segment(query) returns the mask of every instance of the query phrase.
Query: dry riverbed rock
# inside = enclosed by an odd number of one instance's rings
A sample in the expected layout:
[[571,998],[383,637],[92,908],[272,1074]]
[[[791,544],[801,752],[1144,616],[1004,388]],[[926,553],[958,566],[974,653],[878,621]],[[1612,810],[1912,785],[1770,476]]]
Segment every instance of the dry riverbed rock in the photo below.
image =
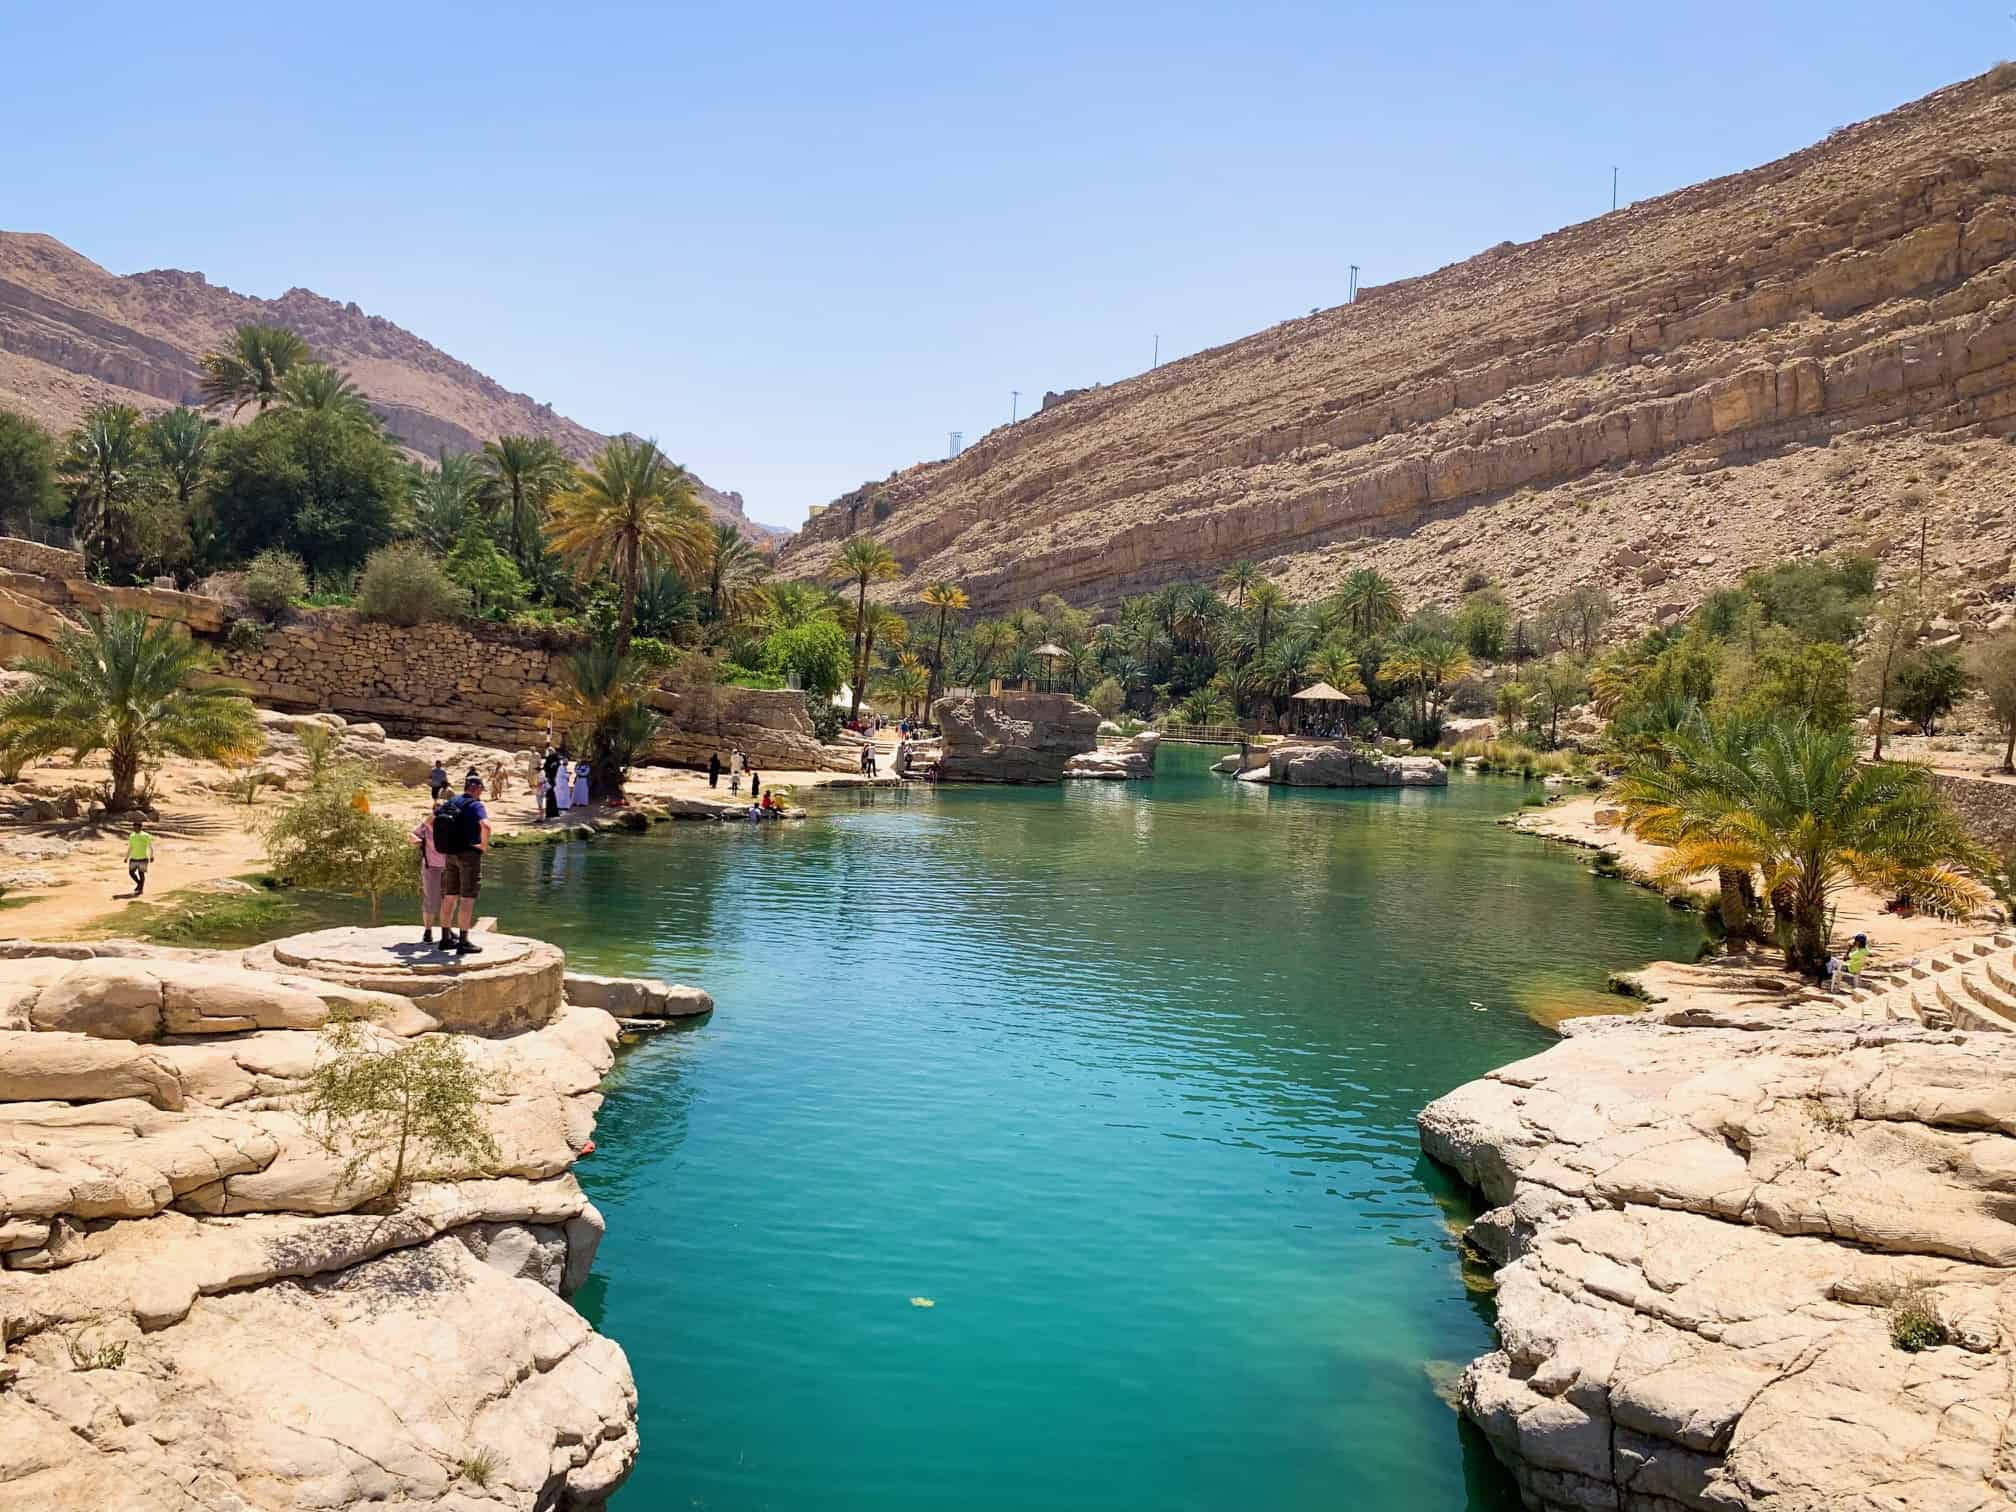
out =
[[1575,1020],[1564,1044],[1460,1088],[1420,1115],[1422,1146],[1495,1204],[1469,1231],[1471,1243],[1499,1265],[1499,1348],[1463,1373],[1458,1397],[1541,1512],[1724,1512],[1744,1506],[1850,1512],[2009,1507],[2016,1489],[2011,1351],[2016,1342],[2016,1238],[2008,1198],[2016,1162],[2016,1037],[1864,1023],[1793,1008],[1761,1028],[1686,1028],[1618,1017]]
[[[331,1014],[365,1019],[364,1036],[388,1047],[442,1026],[418,1004],[437,1004],[460,965],[441,958],[420,989],[398,990],[401,956],[371,962],[369,931],[280,942],[247,955],[125,946],[45,947],[8,941],[0,961],[0,1337],[0,1501],[10,1508],[115,1512],[387,1507],[567,1509],[599,1506],[625,1477],[637,1451],[635,1389],[625,1357],[562,1299],[586,1281],[604,1225],[568,1169],[590,1135],[619,1028],[605,1008],[560,996],[563,963],[551,946],[492,935],[462,1003],[499,1007],[460,1042],[488,1082],[483,1112],[497,1151],[474,1166],[435,1170],[388,1206],[381,1162],[348,1179],[344,1151],[324,1149],[298,1113]],[[570,977],[582,996],[671,1013],[712,1005],[696,988]]]

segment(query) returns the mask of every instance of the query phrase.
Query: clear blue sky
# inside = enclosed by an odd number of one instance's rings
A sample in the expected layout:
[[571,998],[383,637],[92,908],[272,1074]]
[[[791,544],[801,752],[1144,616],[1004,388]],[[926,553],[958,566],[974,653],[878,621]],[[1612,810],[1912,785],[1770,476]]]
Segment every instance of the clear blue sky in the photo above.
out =
[[1006,421],[1011,395],[1117,379],[1147,366],[1156,332],[1165,360],[1343,299],[1349,262],[1368,283],[1409,275],[1606,210],[1614,161],[1626,201],[1764,161],[2016,54],[2009,0],[1993,4],[1401,5],[674,5],[354,3],[317,7],[0,0],[0,43],[12,59],[0,100],[0,228],[48,232],[117,272],[173,265],[266,297],[298,283],[388,318],[598,430],[651,433],[714,485],[741,490],[757,519],[795,526],[808,506]]

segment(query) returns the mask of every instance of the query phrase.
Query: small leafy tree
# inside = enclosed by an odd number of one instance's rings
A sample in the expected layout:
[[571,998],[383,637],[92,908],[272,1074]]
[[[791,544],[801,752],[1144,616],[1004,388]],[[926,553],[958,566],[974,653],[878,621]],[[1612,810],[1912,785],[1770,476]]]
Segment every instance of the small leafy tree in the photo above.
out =
[[51,519],[63,511],[64,502],[56,477],[57,452],[53,438],[31,419],[0,409],[0,517],[12,522]]
[[363,768],[349,764],[327,768],[320,780],[266,821],[262,833],[273,872],[293,885],[319,891],[363,894],[370,899],[372,923],[379,922],[384,897],[414,894],[418,888],[416,851],[405,825],[355,808],[352,795],[367,781]]
[[400,1041],[355,1019],[335,1022],[323,1031],[321,1052],[303,1111],[306,1123],[327,1151],[347,1154],[340,1185],[352,1186],[368,1168],[390,1165],[382,1195],[397,1201],[429,1168],[418,1163],[430,1159],[458,1172],[495,1163],[499,1153],[481,1106],[491,1084],[453,1035],[431,1034]]
[[408,628],[433,621],[458,618],[467,611],[470,602],[465,592],[448,577],[435,557],[418,542],[402,542],[380,548],[368,559],[358,583],[358,606],[366,615]]
[[1908,657],[1897,673],[1897,706],[1899,712],[1916,723],[1926,736],[1936,733],[1937,722],[1950,711],[1967,686],[1966,671],[1959,658],[1949,650],[1929,649]]
[[1925,618],[1923,600],[1910,586],[1900,586],[1887,595],[1879,606],[1859,674],[1866,699],[1876,705],[1875,743],[1871,759],[1883,760],[1883,743],[1899,670],[1918,637]]
[[598,643],[572,655],[565,665],[565,677],[543,704],[543,712],[556,727],[567,731],[577,750],[585,750],[593,768],[594,791],[607,801],[622,798],[630,767],[648,752],[663,722],[649,701],[655,679],[630,656],[608,643]]
[[504,616],[520,607],[526,596],[526,582],[509,557],[499,551],[479,522],[471,520],[465,527],[446,563],[447,576],[467,592],[478,615]]
[[2006,773],[2016,773],[2016,631],[2007,631],[1975,648],[1971,659],[1971,672],[2005,741],[2001,770]]
[[256,555],[245,571],[242,588],[246,601],[263,616],[271,620],[284,612],[295,600],[306,595],[308,586],[305,570],[297,555],[283,550],[270,548]]

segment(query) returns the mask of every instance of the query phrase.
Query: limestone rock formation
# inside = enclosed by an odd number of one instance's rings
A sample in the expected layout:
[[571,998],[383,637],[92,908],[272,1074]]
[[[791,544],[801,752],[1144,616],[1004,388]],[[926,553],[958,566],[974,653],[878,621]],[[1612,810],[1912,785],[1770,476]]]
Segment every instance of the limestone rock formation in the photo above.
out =
[[[430,461],[440,449],[471,452],[502,433],[524,433],[551,439],[576,460],[588,457],[609,439],[492,380],[386,319],[297,287],[270,301],[209,284],[201,273],[163,269],[117,277],[46,235],[0,232],[0,406],[17,409],[58,430],[72,424],[90,403],[107,398],[151,412],[178,404],[201,405],[199,358],[244,323],[278,324],[302,335],[317,358],[349,372],[393,434],[417,455]],[[715,518],[735,525],[759,544],[782,534],[748,519],[739,496],[701,484],[697,495]]]
[[653,752],[660,759],[701,768],[712,754],[720,755],[725,766],[730,752],[739,748],[760,771],[850,771],[855,764],[850,747],[820,745],[802,691],[752,689],[722,686],[682,696],[665,693],[654,695],[652,702],[666,714],[667,723]]
[[566,1000],[576,1005],[600,1008],[620,1018],[680,1018],[711,1014],[715,1004],[710,994],[696,987],[653,981],[570,972],[563,977]]
[[1459,1399],[1540,1512],[1722,1512],[1749,1507],[1875,1512],[1907,1507],[1989,1508],[2015,1505],[2016,1240],[2006,1196],[2016,1154],[2016,1037],[1868,1023],[1807,1008],[1754,1016],[1765,1028],[1688,1028],[1615,1017],[1572,1021],[1565,1043],[1442,1097],[1420,1115],[1422,1146],[1496,1205],[1469,1230],[1472,1243],[1499,1265],[1499,1348],[1464,1372]]
[[1066,765],[1061,775],[1068,779],[1131,780],[1151,778],[1154,774],[1155,755],[1161,738],[1157,731],[1144,731],[1113,746],[1104,746],[1074,757]]
[[1355,566],[1380,568],[1411,602],[1451,603],[1473,572],[1498,580],[1520,610],[1582,582],[1606,585],[1629,623],[1673,617],[1750,567],[1825,544],[1915,559],[1920,508],[1926,511],[1933,571],[1965,582],[1970,617],[2000,616],[2016,598],[2010,551],[2016,456],[2005,443],[2016,417],[2016,72],[2005,67],[1853,127],[1775,163],[1638,203],[1524,244],[1505,243],[1429,275],[1362,289],[1359,298],[1077,396],[872,487],[874,510],[827,509],[784,548],[780,572],[821,577],[850,534],[870,531],[907,571],[878,592],[908,602],[935,579],[959,581],[982,613],[1028,603],[1050,591],[1090,604],[1176,580],[1209,581],[1227,560],[1250,557],[1298,597],[1329,591]]
[[1306,787],[1378,787],[1447,785],[1448,769],[1434,757],[1389,755],[1370,747],[1340,740],[1336,742],[1275,744],[1256,754],[1257,764],[1235,775],[1242,781]]
[[[603,1223],[568,1169],[588,1137],[619,1029],[608,1011],[561,997],[562,963],[550,946],[492,935],[474,962],[406,960],[403,932],[326,932],[239,954],[102,944],[0,947],[0,1457],[9,1508],[192,1512],[368,1505],[564,1509],[601,1505],[637,1454],[635,1389],[623,1353],[562,1300],[587,1278]],[[316,1029],[340,1012],[383,1049],[460,1018],[485,1035],[459,1041],[487,1084],[484,1118],[497,1149],[474,1165],[450,1162],[387,1203],[380,1155],[349,1179],[344,1148],[324,1148],[298,1108],[322,1048]],[[581,995],[685,1005],[698,990],[584,977]],[[461,977],[453,1010],[443,1005],[440,977]]]
[[1097,748],[1098,712],[1062,693],[1010,693],[998,697],[942,698],[931,707],[932,723],[941,730],[943,779],[950,781],[1042,783],[1058,781],[1072,759]]

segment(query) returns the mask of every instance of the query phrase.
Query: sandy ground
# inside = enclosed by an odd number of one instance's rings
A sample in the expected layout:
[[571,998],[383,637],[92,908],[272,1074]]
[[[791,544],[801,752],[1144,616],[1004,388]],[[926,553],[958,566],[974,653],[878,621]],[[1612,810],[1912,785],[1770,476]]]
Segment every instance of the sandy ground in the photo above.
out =
[[[104,932],[133,897],[125,865],[128,824],[29,817],[33,803],[74,795],[81,813],[110,780],[102,761],[79,765],[45,764],[29,768],[13,787],[0,787],[0,883],[7,890],[0,906],[0,936],[59,939]],[[233,890],[231,879],[264,869],[267,859],[251,823],[286,796],[266,789],[252,808],[230,792],[231,773],[211,763],[176,761],[155,775],[154,859],[141,905],[146,906],[181,890]],[[728,800],[728,778],[710,791],[705,773],[654,767],[637,770],[628,788],[632,799],[676,796]],[[541,822],[533,796],[514,779],[490,803],[495,834],[510,835],[536,827]],[[418,823],[431,809],[425,788],[379,782],[369,788],[373,811]],[[818,786],[856,784],[861,780],[845,773],[762,771],[763,786],[784,796]],[[885,784],[897,737],[886,731],[877,743]],[[586,810],[568,810],[570,822],[591,821],[607,811],[595,803]],[[130,918],[121,918],[116,927],[131,928]]]

